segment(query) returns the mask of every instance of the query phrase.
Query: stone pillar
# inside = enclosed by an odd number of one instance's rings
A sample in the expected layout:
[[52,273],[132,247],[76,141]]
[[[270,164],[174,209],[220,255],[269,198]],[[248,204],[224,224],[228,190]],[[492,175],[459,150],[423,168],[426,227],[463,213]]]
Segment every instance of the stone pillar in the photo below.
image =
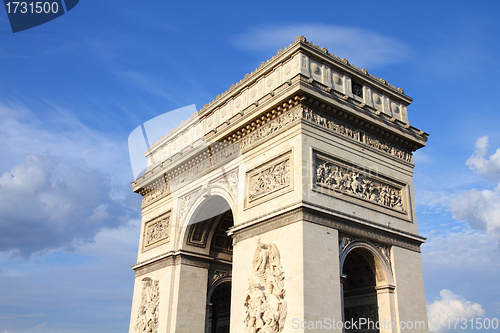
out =
[[[231,312],[231,333],[246,332],[247,314],[258,310],[255,306],[247,304],[252,300],[251,291],[255,284],[264,283],[256,277],[255,271],[259,265],[256,261],[259,257],[259,247],[273,245],[279,252],[279,264],[283,272],[284,295],[283,300],[286,304],[286,317],[282,332],[312,332],[324,330],[330,332],[342,332],[334,327],[334,322],[341,322],[341,291],[339,273],[338,234],[337,230],[304,221],[296,214],[295,219],[293,214],[264,223],[261,228],[257,228],[250,230],[241,230],[235,233],[233,268],[233,278]],[[270,299],[266,288],[262,288],[263,298]],[[270,259],[270,266],[277,265],[275,259]]]
[[382,285],[380,286],[376,286],[377,294],[377,299],[379,322],[381,325],[380,329],[380,333],[388,333],[397,332],[395,313],[396,313],[394,291],[395,287],[392,285]]
[[174,289],[172,313],[176,315],[166,332],[204,332],[205,326],[207,286],[208,276],[208,266],[204,267],[200,265],[194,265],[182,263],[177,267]]

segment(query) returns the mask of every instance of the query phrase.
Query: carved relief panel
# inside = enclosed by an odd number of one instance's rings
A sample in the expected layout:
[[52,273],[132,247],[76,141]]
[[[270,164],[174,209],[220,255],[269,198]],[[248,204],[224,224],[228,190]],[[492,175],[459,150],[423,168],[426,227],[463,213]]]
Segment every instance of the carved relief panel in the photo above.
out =
[[332,191],[346,195],[347,199],[351,198],[375,204],[382,207],[391,209],[393,211],[406,214],[407,196],[406,186],[403,184],[382,176],[377,173],[370,170],[359,168],[337,159],[317,152],[313,152],[313,187],[321,192],[325,194],[331,194]]
[[290,151],[254,169],[247,173],[247,198],[246,202],[247,206],[257,204],[263,200],[268,200],[275,196],[280,195],[286,192],[293,190],[293,172],[291,171],[292,165],[292,152]]
[[145,251],[168,242],[170,237],[170,211],[150,221],[146,222],[144,230],[143,251]]
[[252,275],[249,279],[249,286],[247,296],[244,305],[246,309],[245,324],[246,332],[254,333],[275,332],[280,332],[283,330],[287,314],[287,304],[285,298],[284,273],[281,265],[279,252],[276,245],[272,243],[261,243],[259,241],[254,255]]
[[147,277],[142,280],[142,295],[135,326],[134,327],[136,333],[158,333],[159,311],[159,280],[154,280],[154,282],[151,278]]

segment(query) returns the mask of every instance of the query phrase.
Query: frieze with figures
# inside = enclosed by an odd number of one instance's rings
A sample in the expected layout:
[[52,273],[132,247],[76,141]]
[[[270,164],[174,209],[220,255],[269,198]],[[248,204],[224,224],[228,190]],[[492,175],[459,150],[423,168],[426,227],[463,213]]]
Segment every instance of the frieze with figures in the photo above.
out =
[[316,155],[314,182],[316,186],[322,187],[355,197],[359,198],[402,212],[406,213],[403,200],[402,188],[394,186],[373,178],[362,171],[354,167],[348,167],[322,158]]
[[413,162],[413,156],[410,151],[397,147],[360,130],[335,118],[320,114],[307,107],[303,107],[303,118],[317,124],[334,132],[366,144],[372,147],[409,162]]
[[253,171],[248,174],[248,201],[250,202],[272,193],[290,186],[291,182],[291,174],[290,170],[291,166],[291,158],[289,153],[283,157],[265,164],[261,167]]

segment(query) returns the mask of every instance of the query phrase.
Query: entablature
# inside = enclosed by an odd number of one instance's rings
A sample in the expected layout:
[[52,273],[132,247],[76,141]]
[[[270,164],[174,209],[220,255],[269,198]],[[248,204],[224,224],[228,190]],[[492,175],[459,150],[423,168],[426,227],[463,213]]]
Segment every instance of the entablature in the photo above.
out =
[[[256,70],[240,81],[192,116],[157,142],[152,144],[146,155],[150,161],[149,165],[153,166],[162,158],[168,158],[199,141],[212,137],[218,137],[217,132],[228,127],[236,119],[240,119],[276,95],[278,90],[283,90],[287,86],[295,85],[297,81],[309,81],[310,85],[319,90],[331,92],[357,108],[364,108],[372,110],[380,118],[408,128],[412,131],[420,132],[409,125],[407,115],[407,106],[411,103],[412,99],[404,94],[402,89],[393,87],[383,79],[379,79],[371,75],[365,70],[354,67],[345,59],[341,59],[331,54],[324,48],[320,48],[307,41],[304,37],[298,37],[294,42],[283,50],[278,51],[277,55],[264,63]],[[298,75],[303,76],[307,80],[297,79]]]

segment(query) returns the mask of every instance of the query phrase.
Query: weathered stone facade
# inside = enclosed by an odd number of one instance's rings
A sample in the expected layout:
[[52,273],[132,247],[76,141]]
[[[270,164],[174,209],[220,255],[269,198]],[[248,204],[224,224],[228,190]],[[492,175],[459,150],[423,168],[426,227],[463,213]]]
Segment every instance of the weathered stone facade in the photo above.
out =
[[[382,321],[427,321],[420,258],[420,246],[425,239],[418,235],[413,188],[413,152],[425,146],[428,134],[409,125],[407,109],[412,100],[400,88],[396,88],[307,41],[299,36],[293,43],[229,89],[151,146],[147,152],[148,166],[147,172],[132,183],[134,191],[143,195],[143,221],[136,274],[130,331],[173,332],[313,332],[300,323],[329,319],[338,321],[365,316]],[[144,311],[152,302],[144,300],[143,281],[148,281],[161,296],[154,311],[160,317],[151,321]],[[424,328],[413,332],[428,332]],[[342,332],[335,328],[327,331]]]

